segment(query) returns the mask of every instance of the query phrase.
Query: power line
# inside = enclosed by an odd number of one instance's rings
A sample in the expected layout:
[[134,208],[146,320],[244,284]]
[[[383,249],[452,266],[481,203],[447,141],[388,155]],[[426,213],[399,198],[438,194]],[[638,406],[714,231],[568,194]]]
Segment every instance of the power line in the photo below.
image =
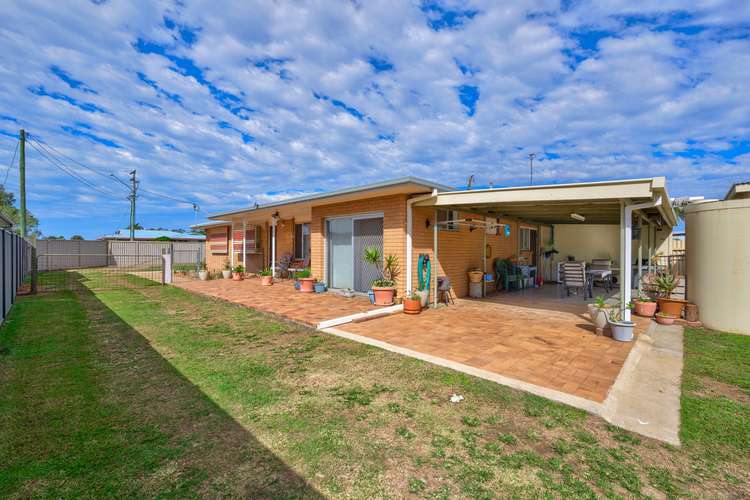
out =
[[11,161],[8,166],[5,174],[4,179],[1,185],[3,189],[4,188],[6,184],[8,178],[9,172],[13,165],[18,151],[19,146],[19,142],[17,139],[15,146],[14,152]]
[[50,155],[50,156],[41,149],[41,145],[38,145],[35,140],[28,140],[29,144],[43,157],[54,166],[63,172],[82,183],[85,184],[96,191],[108,197],[118,197],[119,200],[118,194],[101,188],[78,174],[58,160]]

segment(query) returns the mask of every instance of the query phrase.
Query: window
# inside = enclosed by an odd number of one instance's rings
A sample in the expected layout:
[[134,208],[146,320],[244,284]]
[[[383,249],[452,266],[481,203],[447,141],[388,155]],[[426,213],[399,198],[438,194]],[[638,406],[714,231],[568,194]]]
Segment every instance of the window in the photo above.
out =
[[[454,221],[458,220],[459,216],[457,211],[453,210],[440,210],[440,208],[437,212],[438,228],[439,231],[459,231],[459,227],[457,223],[447,221]],[[446,221],[448,223],[441,224]]]
[[522,227],[520,230],[520,251],[527,251],[531,250],[531,229]]
[[295,224],[294,247],[294,258],[299,259],[305,259],[310,253],[310,223],[304,223],[302,224]]

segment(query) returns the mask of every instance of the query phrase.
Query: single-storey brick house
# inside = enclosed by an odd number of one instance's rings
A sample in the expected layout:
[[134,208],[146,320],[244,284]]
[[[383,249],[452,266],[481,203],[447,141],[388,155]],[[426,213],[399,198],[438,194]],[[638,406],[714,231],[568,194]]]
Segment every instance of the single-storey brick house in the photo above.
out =
[[[508,258],[534,267],[547,279],[555,279],[556,262],[571,256],[579,260],[599,258],[633,262],[640,255],[642,262],[656,253],[676,222],[663,177],[629,180],[487,189],[461,190],[419,178],[407,177],[368,185],[315,194],[213,215],[210,222],[193,226],[206,230],[207,265],[210,270],[220,269],[225,265],[244,264],[250,273],[273,266],[286,256],[308,264],[314,277],[333,288],[350,288],[363,292],[369,289],[375,272],[362,258],[363,249],[372,245],[398,257],[402,269],[396,283],[399,293],[416,288],[419,254],[428,254],[434,265],[437,252],[437,276],[449,276],[456,296],[466,296],[469,290],[468,269],[476,268],[490,272],[494,258]],[[630,273],[622,272],[622,281],[632,282]],[[637,254],[633,253],[634,241],[638,246]]]

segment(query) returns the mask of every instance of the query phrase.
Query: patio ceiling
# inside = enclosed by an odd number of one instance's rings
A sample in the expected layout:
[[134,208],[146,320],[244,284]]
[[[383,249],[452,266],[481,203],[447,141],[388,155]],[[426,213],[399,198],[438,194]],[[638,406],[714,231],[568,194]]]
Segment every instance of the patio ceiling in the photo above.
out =
[[[676,223],[666,190],[664,178],[658,178],[572,184],[530,186],[509,188],[445,192],[416,204],[420,206],[432,206],[443,209],[452,209],[494,217],[506,217],[548,224],[620,224],[621,201],[630,204],[654,200],[662,196],[662,205],[641,211],[649,218],[673,227]],[[573,213],[583,216],[585,221],[576,220],[571,217]]]

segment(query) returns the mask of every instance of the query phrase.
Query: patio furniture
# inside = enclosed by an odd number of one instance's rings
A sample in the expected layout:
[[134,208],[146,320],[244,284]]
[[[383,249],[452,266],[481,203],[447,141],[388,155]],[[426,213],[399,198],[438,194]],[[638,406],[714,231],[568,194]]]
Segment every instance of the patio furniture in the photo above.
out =
[[298,259],[293,261],[292,262],[287,270],[291,273],[301,272],[305,269],[310,267],[310,263],[311,259],[308,253],[303,260]]
[[509,259],[502,259],[498,258],[493,261],[493,267],[496,274],[496,290],[500,290],[500,284],[503,283],[503,290],[510,290],[511,288],[520,289],[524,287],[524,275],[521,269],[513,264]]
[[291,263],[291,254],[287,254],[283,255],[281,259],[276,266],[276,275],[281,278],[287,278],[289,275],[289,270]]
[[613,287],[612,280],[613,275],[611,267],[611,260],[607,259],[592,259],[592,261],[587,272],[589,276],[589,284],[590,294],[593,295],[593,287],[598,282],[602,283],[607,292],[610,293]]
[[437,297],[438,301],[443,301],[447,306],[449,301],[453,304],[455,304],[451,285],[450,278],[446,276],[438,277]]
[[583,292],[583,299],[587,299],[587,293],[589,290],[587,275],[584,262],[565,262],[561,264],[563,283],[567,296],[570,296],[571,290],[574,289],[577,294],[579,290]]

